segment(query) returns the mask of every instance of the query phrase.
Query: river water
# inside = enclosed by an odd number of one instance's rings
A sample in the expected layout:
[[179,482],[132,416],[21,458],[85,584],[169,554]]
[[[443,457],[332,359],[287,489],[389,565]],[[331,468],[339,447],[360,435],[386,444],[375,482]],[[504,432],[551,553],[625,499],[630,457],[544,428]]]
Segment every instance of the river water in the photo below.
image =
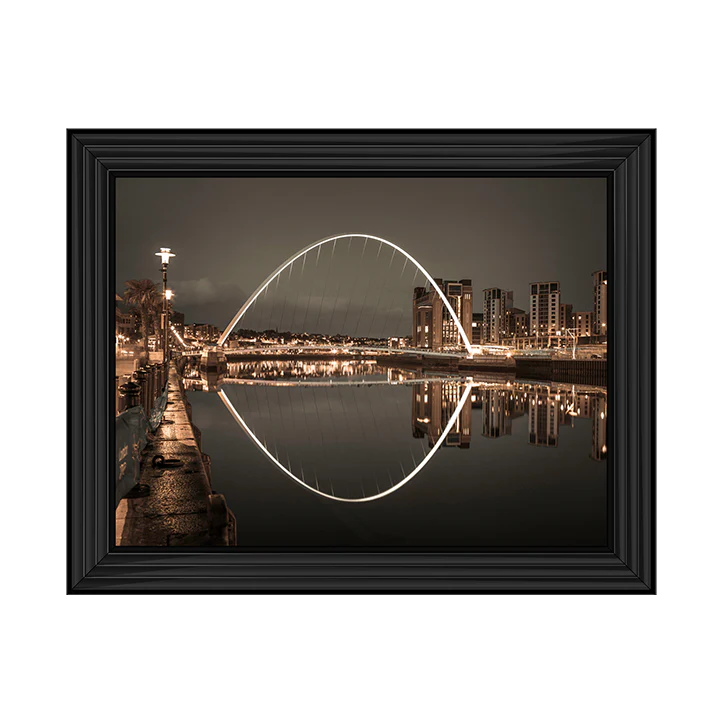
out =
[[224,495],[237,520],[238,546],[258,548],[426,548],[455,547],[602,546],[606,544],[607,398],[605,389],[544,382],[525,382],[501,375],[471,377],[385,368],[369,361],[324,360],[230,362],[227,379],[205,379],[191,366],[184,375],[195,424],[201,430],[203,451],[211,457],[212,488]]

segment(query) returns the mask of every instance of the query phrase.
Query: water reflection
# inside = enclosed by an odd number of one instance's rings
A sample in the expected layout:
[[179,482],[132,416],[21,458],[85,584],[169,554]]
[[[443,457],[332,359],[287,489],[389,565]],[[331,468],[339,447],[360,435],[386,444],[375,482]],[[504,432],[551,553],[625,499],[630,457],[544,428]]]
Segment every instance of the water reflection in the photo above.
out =
[[[289,478],[321,496],[340,501],[371,501],[388,495],[412,480],[440,449],[468,450],[475,445],[474,434],[493,441],[520,435],[520,427],[512,422],[527,415],[527,433],[523,443],[539,448],[558,448],[561,427],[573,427],[578,419],[592,419],[590,458],[598,462],[606,460],[607,394],[604,388],[546,382],[525,383],[502,375],[471,376],[381,368],[374,361],[321,359],[317,360],[271,360],[230,363],[226,377],[202,372],[190,362],[184,373],[184,383],[189,390],[217,391],[223,404],[260,453]],[[478,430],[473,429],[473,418],[478,420]],[[411,435],[409,425],[411,396]]]

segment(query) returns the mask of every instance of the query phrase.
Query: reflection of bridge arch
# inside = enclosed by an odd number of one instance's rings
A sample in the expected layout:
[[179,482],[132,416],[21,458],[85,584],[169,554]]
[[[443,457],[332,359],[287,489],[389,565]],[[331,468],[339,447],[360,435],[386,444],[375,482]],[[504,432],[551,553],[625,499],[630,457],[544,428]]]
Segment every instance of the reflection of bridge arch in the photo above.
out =
[[303,479],[295,475],[291,470],[286,468],[266,446],[253,432],[235,408],[233,404],[222,389],[218,390],[218,395],[235,420],[253,442],[284,474],[297,483],[314,493],[331,500],[345,502],[367,502],[382,498],[399,489],[417,475],[442,445],[457,421],[474,385],[466,382],[464,391],[461,395],[459,402],[441,434],[432,448],[412,472],[399,482],[391,487],[377,494],[359,498],[345,498],[326,493],[310,485]]
[[443,291],[421,264],[403,249],[395,244],[379,237],[363,234],[342,234],[321,239],[309,245],[293,255],[282,264],[260,285],[239,310],[219,338],[218,345],[222,346],[239,321],[256,300],[267,288],[272,281],[297,260],[309,252],[328,243],[347,238],[351,239],[355,238],[378,241],[390,247],[401,254],[415,265],[422,273],[442,300],[450,314],[459,332],[468,353],[473,354],[471,344],[457,315]]

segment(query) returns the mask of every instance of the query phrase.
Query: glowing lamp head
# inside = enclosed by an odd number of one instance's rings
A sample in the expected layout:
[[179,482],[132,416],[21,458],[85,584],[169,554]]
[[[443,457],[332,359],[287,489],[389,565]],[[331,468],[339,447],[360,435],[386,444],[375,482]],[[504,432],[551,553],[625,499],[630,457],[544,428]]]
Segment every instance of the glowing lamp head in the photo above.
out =
[[161,247],[160,252],[158,252],[154,255],[161,256],[162,264],[167,265],[169,262],[170,258],[175,257],[175,254],[171,253],[170,248]]
[[173,295],[173,291],[170,289],[166,289],[165,294],[165,298],[170,301],[172,299]]

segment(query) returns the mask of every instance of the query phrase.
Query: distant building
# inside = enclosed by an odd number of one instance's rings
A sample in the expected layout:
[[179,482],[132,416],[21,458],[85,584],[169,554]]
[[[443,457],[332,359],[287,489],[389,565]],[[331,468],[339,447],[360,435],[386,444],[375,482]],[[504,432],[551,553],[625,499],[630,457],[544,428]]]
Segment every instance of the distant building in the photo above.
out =
[[185,326],[185,315],[181,312],[175,311],[175,310],[171,312],[170,321],[171,325],[177,329],[179,333],[183,333]]
[[529,334],[529,314],[521,309],[513,307],[505,309],[505,337],[508,339],[527,337]]
[[575,327],[575,322],[574,317],[573,308],[572,304],[566,304],[564,303],[560,305],[561,309],[561,315],[562,331],[567,330],[574,331]]
[[488,288],[483,291],[483,318],[481,338],[483,344],[487,343],[498,344],[505,334],[506,311],[507,307],[513,305],[513,297],[511,291],[505,291],[499,288]]
[[607,336],[607,272],[603,270],[593,272],[593,283],[594,287],[593,294],[593,309],[592,334],[596,336]]
[[411,341],[410,337],[389,337],[388,342],[388,348],[405,348],[409,346]]
[[560,283],[556,281],[549,282],[537,282],[530,284],[530,332],[533,337],[549,339],[556,336],[562,325],[560,302]]
[[186,338],[192,338],[201,341],[217,341],[220,335],[220,330],[216,326],[209,324],[193,324],[184,326],[184,334]]
[[473,313],[472,328],[472,332],[471,343],[475,345],[479,345],[483,342],[481,341],[482,335],[483,317],[483,313]]
[[[458,329],[449,311],[437,292],[433,289],[428,290],[424,287],[415,287],[413,299],[413,346],[436,350],[446,347],[458,347],[464,345]],[[450,281],[435,279],[458,317],[467,337],[471,340],[472,334],[472,287],[471,280]]]
[[586,311],[588,312],[575,312],[574,316],[575,318],[575,334],[579,337],[588,337],[592,336],[593,322],[593,312]]

